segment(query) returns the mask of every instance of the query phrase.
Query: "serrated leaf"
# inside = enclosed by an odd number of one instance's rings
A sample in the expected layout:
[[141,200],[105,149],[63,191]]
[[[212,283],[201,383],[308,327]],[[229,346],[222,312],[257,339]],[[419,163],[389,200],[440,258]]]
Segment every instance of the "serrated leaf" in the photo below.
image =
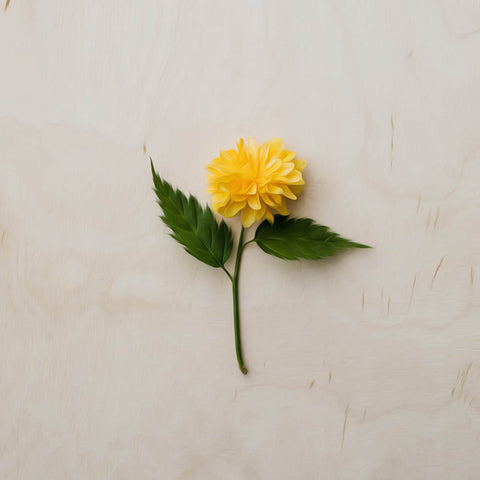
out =
[[158,198],[158,202],[164,214],[160,217],[172,231],[171,236],[184,247],[187,252],[199,260],[213,267],[223,267],[230,256],[233,246],[232,232],[223,220],[218,224],[210,207],[207,206],[203,208],[195,197],[191,195],[188,197],[179,190],[175,189],[155,172],[152,161],[151,167],[154,185],[154,190]]
[[280,258],[289,260],[304,259],[321,259],[328,256],[331,256],[342,250],[350,248],[370,248],[369,246],[350,241],[331,231],[328,227],[316,224],[311,218],[291,218],[279,215],[275,215],[273,225],[266,220],[260,224],[256,231],[254,240],[262,250],[269,254]]

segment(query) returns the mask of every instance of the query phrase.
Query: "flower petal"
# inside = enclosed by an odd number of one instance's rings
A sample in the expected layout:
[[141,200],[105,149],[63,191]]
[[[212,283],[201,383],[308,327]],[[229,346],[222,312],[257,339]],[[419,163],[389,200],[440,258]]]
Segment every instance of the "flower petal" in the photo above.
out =
[[212,161],[208,166],[207,164],[206,170],[214,175],[223,175],[224,173],[218,165],[217,163],[213,163],[216,161]]
[[268,193],[264,193],[260,195],[262,200],[266,205],[271,206],[275,206],[275,205],[274,201],[273,201]]
[[282,167],[275,173],[280,176],[285,176],[289,175],[292,171],[294,171],[295,166],[293,162],[284,162]]
[[296,156],[296,152],[291,151],[287,150],[283,150],[279,155],[279,159],[280,157],[284,162],[288,162],[292,161],[295,157]]
[[234,149],[230,149],[226,151],[220,151],[220,157],[224,165],[231,165],[238,156],[238,152]]
[[218,208],[224,206],[228,203],[230,196],[231,195],[227,192],[221,191],[216,191],[216,192],[212,194],[212,205],[214,209],[218,210]]
[[246,206],[242,211],[241,215],[241,219],[242,225],[246,228],[250,227],[255,221],[255,212],[248,206]]
[[255,220],[258,221],[259,221],[264,217],[265,213],[265,207],[264,205],[261,209],[257,210],[255,210]]
[[231,203],[225,207],[219,209],[219,213],[228,218],[230,218],[234,216],[241,210],[245,207],[246,203],[245,201],[241,202],[237,202]]
[[237,143],[237,148],[239,152],[242,150],[243,150],[244,146],[245,143],[243,138],[241,138]]
[[294,170],[290,172],[286,177],[287,182],[290,183],[297,182],[302,179],[302,174],[298,170]]
[[273,224],[274,220],[274,218],[272,214],[268,208],[266,208],[265,211],[265,217],[269,222],[269,223]]
[[262,175],[265,177],[269,177],[270,176],[280,168],[282,164],[282,161],[276,158],[275,158],[268,160],[264,166],[263,167]]
[[283,188],[277,185],[273,184],[267,184],[266,186],[266,190],[268,193],[277,194],[282,194],[283,192]]
[[283,141],[279,138],[273,138],[268,142],[269,150],[269,158],[271,158],[275,156],[277,156],[281,153],[283,146]]
[[275,207],[279,214],[284,216],[288,215],[288,210],[285,203],[285,199],[282,197],[281,201],[278,205],[277,203],[276,207]]
[[249,195],[256,194],[257,192],[257,186],[256,182],[251,182],[251,183],[246,189],[245,193]]
[[298,199],[297,198],[295,194],[293,194],[289,187],[286,185],[284,185],[283,188],[283,195],[288,198],[294,200]]
[[258,162],[261,166],[265,165],[269,156],[269,148],[268,144],[263,144],[258,150]]
[[261,209],[262,205],[261,204],[260,199],[258,194],[254,194],[256,195],[251,195],[247,197],[247,200],[248,204],[252,209],[257,210]]
[[303,170],[306,166],[306,161],[302,159],[294,159],[293,161],[297,170],[303,171]]
[[299,184],[297,185],[293,185],[289,186],[290,189],[297,197],[303,192],[304,186],[303,184]]
[[247,147],[247,151],[248,163],[251,169],[251,175],[254,179],[258,174],[258,146],[253,138],[249,138]]

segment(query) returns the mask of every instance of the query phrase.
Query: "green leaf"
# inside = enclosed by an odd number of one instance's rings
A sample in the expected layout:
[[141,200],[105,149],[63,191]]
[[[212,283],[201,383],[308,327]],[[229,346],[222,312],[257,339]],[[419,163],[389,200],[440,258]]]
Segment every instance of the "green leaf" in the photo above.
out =
[[213,267],[223,267],[230,256],[233,245],[232,232],[223,219],[219,224],[209,206],[203,208],[195,197],[191,195],[187,198],[180,190],[174,188],[157,174],[151,160],[151,167],[154,185],[154,190],[158,198],[158,202],[164,214],[160,217],[172,231],[171,236],[184,247],[187,252],[199,260]]
[[279,215],[275,215],[273,225],[266,221],[262,222],[257,229],[255,235],[254,239],[261,249],[269,254],[283,259],[292,260],[301,259],[321,259],[328,256],[331,256],[342,250],[350,248],[371,248],[368,246],[350,241],[331,231],[328,227],[316,224],[312,219],[306,218],[291,218]]

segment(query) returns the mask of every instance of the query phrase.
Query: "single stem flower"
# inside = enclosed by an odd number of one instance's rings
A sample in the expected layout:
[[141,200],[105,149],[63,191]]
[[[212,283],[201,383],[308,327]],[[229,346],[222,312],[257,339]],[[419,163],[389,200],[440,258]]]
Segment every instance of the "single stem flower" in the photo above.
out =
[[[317,224],[310,218],[289,218],[286,203],[287,199],[296,200],[305,183],[302,174],[306,164],[304,160],[296,159],[296,153],[284,149],[282,140],[275,138],[258,146],[253,139],[249,139],[247,145],[242,138],[237,144],[237,148],[224,151],[207,166],[208,191],[212,196],[212,209],[225,217],[230,218],[240,213],[242,226],[239,237],[233,276],[225,266],[233,248],[233,239],[231,230],[223,220],[218,222],[209,206],[203,208],[195,197],[187,196],[164,180],[156,173],[151,162],[154,189],[163,213],[161,219],[172,231],[171,236],[181,244],[189,254],[206,264],[224,271],[232,283],[235,348],[238,365],[243,375],[248,373],[242,355],[239,307],[239,274],[243,250],[249,243],[256,243],[264,252],[285,260],[304,259],[321,259],[348,248],[369,248],[368,246],[350,241],[331,231],[328,227]],[[252,240],[244,242],[245,229],[262,220]],[[273,217],[272,211],[279,213]]]

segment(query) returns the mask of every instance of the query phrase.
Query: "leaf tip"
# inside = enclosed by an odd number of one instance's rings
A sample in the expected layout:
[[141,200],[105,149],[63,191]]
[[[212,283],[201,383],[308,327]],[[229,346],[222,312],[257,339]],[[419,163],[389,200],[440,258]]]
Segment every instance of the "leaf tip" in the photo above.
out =
[[355,248],[370,249],[374,247],[365,244],[355,243],[354,243],[353,247]]

